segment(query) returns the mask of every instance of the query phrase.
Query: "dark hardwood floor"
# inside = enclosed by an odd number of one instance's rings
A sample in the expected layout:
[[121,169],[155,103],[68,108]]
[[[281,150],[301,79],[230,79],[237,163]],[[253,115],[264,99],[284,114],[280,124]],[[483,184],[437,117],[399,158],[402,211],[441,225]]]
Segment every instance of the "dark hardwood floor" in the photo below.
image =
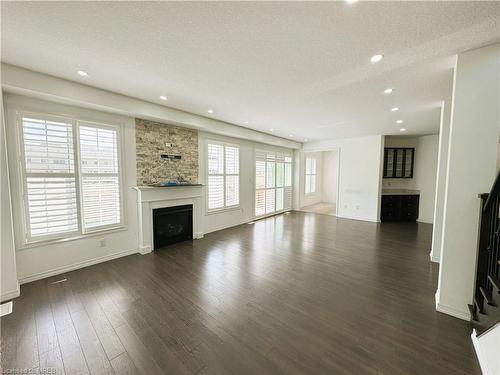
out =
[[429,261],[431,225],[400,223],[375,224],[310,213],[294,212],[210,234],[203,239],[171,246],[145,256],[133,255],[21,286],[21,297],[14,301],[14,313],[1,319],[2,368],[55,368],[62,374],[408,374],[480,374],[466,322],[436,312],[434,306],[438,267]]

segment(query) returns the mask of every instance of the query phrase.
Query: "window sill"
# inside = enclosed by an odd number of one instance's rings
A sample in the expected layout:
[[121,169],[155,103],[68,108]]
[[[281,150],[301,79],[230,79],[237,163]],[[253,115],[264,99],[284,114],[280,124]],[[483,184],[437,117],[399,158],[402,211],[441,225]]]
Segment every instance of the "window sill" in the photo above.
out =
[[33,248],[55,244],[95,237],[124,231],[128,230],[126,226],[117,227],[99,230],[84,234],[80,234],[75,236],[50,239],[35,241],[28,242],[21,245],[17,247],[17,251],[21,251],[26,250]]
[[240,211],[242,210],[240,205],[236,205],[238,206],[223,207],[225,208],[215,209],[207,209],[206,214],[206,216],[216,214],[233,211]]

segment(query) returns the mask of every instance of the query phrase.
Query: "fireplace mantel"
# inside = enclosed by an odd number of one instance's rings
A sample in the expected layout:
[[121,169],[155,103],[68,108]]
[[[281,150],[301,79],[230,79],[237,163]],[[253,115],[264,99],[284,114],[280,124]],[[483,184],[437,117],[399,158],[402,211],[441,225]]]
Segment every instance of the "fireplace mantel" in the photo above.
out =
[[202,199],[202,185],[184,185],[186,186],[166,187],[142,186],[133,187],[137,194],[139,237],[139,253],[146,254],[151,252],[153,248],[153,209],[166,207],[170,207],[191,204],[193,207],[193,238],[196,239],[204,237],[201,231]]

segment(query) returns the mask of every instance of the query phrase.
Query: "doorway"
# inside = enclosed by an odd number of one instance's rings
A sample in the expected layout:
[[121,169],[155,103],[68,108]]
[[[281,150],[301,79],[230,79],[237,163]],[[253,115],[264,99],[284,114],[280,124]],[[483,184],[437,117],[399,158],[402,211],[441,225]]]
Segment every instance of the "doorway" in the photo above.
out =
[[311,152],[303,153],[301,159],[300,211],[336,216],[337,212],[339,172],[339,153],[338,149],[328,150],[329,151]]

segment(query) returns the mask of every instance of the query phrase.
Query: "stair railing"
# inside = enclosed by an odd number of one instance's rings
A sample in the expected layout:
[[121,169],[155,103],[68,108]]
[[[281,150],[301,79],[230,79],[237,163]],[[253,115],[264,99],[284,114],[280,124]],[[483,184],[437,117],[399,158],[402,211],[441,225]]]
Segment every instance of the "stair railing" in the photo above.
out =
[[[479,320],[480,314],[486,314],[486,310],[490,311],[487,321],[490,323],[497,319],[491,315],[491,309],[486,309],[487,305],[494,306],[493,293],[499,293],[498,286],[498,282],[500,274],[500,172],[497,176],[490,192],[486,194],[480,194],[481,204],[479,223],[479,230],[475,292],[473,305],[470,304],[473,322]],[[494,310],[496,315],[497,309]],[[483,329],[488,328],[483,326]]]

